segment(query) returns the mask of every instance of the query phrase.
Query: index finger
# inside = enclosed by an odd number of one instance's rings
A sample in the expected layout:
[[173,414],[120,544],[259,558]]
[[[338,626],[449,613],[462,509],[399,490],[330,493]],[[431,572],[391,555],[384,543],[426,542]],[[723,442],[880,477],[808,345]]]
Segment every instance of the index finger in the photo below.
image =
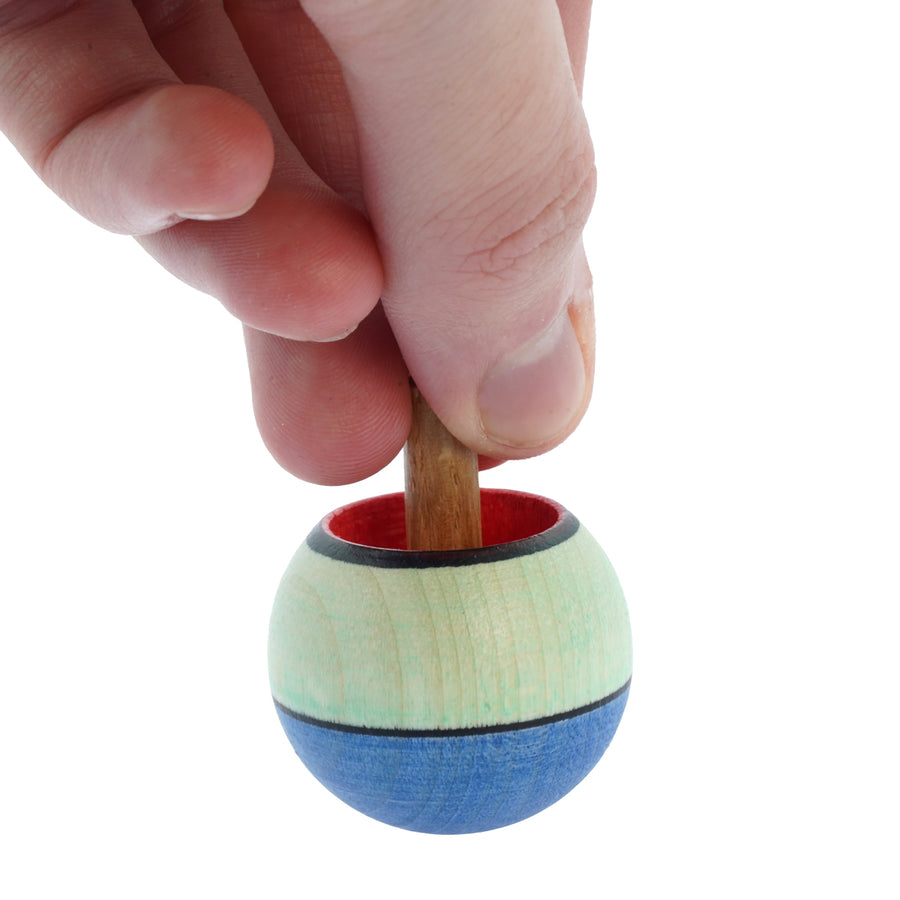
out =
[[[266,185],[272,165],[272,137],[262,117],[247,104],[217,89],[183,85],[156,51],[134,6],[128,1],[73,3],[56,0],[26,2],[0,2],[0,127],[45,182],[82,215],[110,230],[139,235],[159,230],[183,218],[225,218],[241,214],[254,203]],[[182,160],[178,168],[170,165],[172,157]]]

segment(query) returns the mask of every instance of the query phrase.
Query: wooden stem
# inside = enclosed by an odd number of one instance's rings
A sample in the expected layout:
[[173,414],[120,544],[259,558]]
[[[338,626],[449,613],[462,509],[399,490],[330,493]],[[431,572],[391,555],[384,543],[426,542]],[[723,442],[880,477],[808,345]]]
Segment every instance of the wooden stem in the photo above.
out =
[[444,426],[412,383],[412,425],[405,456],[407,549],[412,550],[435,550],[468,549],[482,547],[480,498],[477,454],[462,445]]

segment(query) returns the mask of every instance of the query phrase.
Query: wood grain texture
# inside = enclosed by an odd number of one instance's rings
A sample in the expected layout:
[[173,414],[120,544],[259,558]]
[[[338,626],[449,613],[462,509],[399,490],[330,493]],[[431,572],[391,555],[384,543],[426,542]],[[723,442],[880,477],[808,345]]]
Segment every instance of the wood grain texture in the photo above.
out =
[[408,550],[449,550],[477,548],[482,546],[482,536],[477,454],[459,442],[445,427],[431,409],[416,387],[412,384],[412,424],[405,455],[406,491],[406,529]]
[[606,555],[583,527],[568,539],[549,549],[495,561],[487,548],[474,552],[467,564],[392,568],[376,549],[378,565],[365,565],[366,548],[360,548],[356,563],[330,558],[306,544],[299,549],[282,582],[273,614],[269,648],[271,687],[275,700],[296,712],[315,719],[383,729],[458,729],[530,721],[592,704],[620,689],[631,677],[632,659],[628,614],[621,588]]

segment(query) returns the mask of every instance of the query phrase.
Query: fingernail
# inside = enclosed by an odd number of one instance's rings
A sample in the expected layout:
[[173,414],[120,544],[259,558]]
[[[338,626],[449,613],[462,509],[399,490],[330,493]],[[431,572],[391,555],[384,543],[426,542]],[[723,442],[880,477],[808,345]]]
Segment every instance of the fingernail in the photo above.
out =
[[355,325],[350,328],[336,335],[324,338],[317,338],[312,342],[319,343],[331,343],[340,341],[357,331],[358,325]]
[[175,214],[182,219],[188,219],[198,221],[218,221],[236,218],[242,216],[252,208],[255,203],[255,200],[245,207],[237,210],[224,211],[220,212],[204,211],[180,211]]
[[578,339],[566,312],[544,332],[504,358],[488,374],[480,387],[479,400],[483,428],[489,438],[511,447],[532,448],[545,444],[563,435],[582,408],[586,384],[585,366]]

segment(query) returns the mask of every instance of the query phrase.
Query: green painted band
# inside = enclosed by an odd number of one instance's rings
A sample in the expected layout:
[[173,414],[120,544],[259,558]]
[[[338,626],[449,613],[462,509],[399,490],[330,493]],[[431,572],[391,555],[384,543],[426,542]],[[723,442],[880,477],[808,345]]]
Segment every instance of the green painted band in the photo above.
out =
[[331,559],[303,544],[288,567],[276,597],[270,628],[269,660],[272,695],[279,704],[310,718],[372,728],[467,728],[537,719],[592,703],[620,688],[631,676],[632,658],[628,613],[619,583],[606,555],[584,528],[579,528],[562,542],[538,552],[476,566],[395,569],[363,566]]

